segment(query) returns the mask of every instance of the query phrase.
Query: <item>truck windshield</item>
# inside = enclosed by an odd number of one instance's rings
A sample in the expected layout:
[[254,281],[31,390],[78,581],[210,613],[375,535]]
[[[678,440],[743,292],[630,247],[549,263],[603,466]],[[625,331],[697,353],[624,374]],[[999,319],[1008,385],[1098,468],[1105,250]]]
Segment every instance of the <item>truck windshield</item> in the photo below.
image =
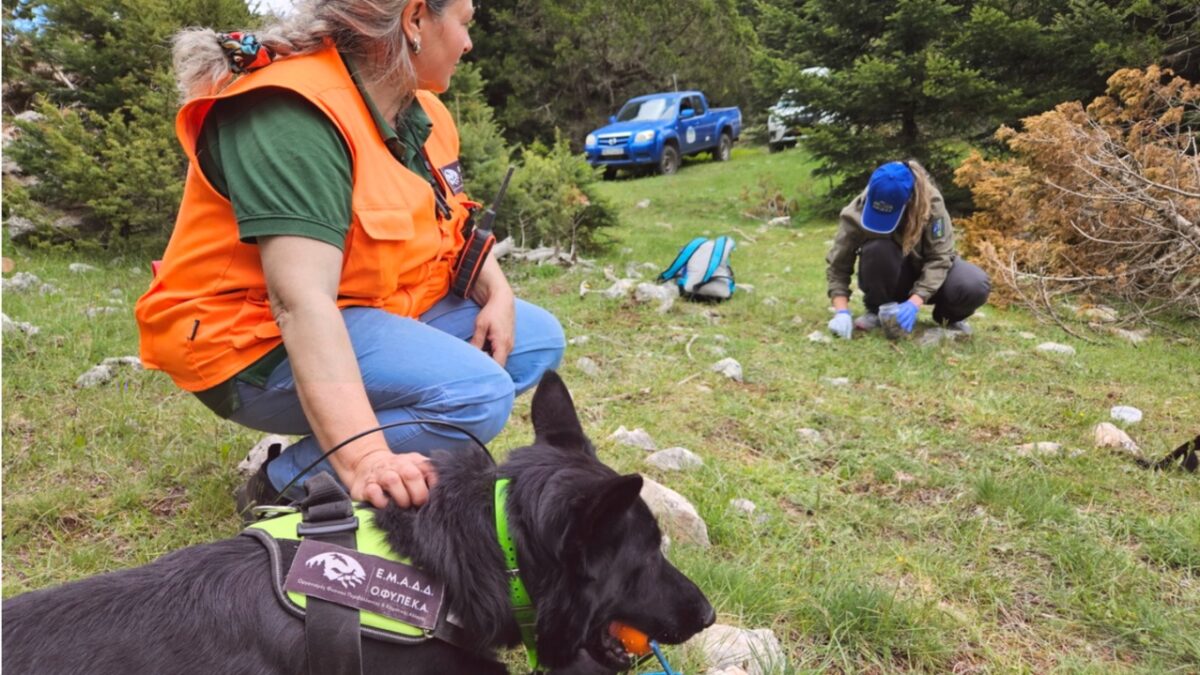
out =
[[665,97],[660,97],[636,101],[631,101],[624,105],[617,115],[617,121],[621,122],[639,120],[653,120],[664,119],[668,117],[673,105],[673,99]]

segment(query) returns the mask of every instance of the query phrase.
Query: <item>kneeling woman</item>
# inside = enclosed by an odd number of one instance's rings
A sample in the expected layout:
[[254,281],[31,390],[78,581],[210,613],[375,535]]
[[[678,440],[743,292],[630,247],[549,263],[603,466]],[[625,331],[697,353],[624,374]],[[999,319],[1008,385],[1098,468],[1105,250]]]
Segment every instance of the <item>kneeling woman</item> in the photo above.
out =
[[[180,214],[156,278],[136,307],[144,364],[162,370],[223,418],[266,432],[307,436],[267,464],[239,493],[239,508],[272,499],[325,449],[382,423],[422,420],[450,423],[487,442],[502,430],[517,394],[533,386],[561,357],[565,344],[558,320],[539,307],[517,300],[495,258],[486,261],[473,292],[463,299],[449,293],[453,264],[464,244],[463,228],[472,205],[463,192],[455,120],[435,95],[446,91],[458,60],[471,49],[472,0],[324,0],[303,3],[281,24],[265,28],[259,36],[190,30],[176,38],[176,68],[186,100],[177,120],[177,134],[190,163]],[[321,465],[339,478],[353,497],[383,507],[390,499],[403,507],[424,503],[434,479],[425,452],[470,446],[467,436],[440,425],[411,425],[368,435],[348,444]]]
[[[987,301],[991,286],[985,273],[976,266],[956,256],[952,226],[942,196],[924,169],[915,161],[885,163],[873,172],[866,190],[841,211],[839,229],[826,259],[828,291],[835,313],[828,326],[839,337],[850,338],[854,328],[868,332],[879,325],[878,310],[883,303],[899,302],[898,321],[905,333],[913,330],[920,307],[932,303],[934,321],[954,329],[970,333],[966,319]],[[864,294],[865,313],[853,321],[849,307],[851,276],[857,259],[859,286]]]

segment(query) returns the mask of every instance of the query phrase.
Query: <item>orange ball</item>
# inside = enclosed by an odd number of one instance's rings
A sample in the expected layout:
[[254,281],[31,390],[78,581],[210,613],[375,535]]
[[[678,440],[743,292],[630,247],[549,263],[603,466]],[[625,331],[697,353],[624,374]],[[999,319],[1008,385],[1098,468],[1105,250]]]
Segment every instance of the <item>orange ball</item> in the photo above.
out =
[[627,651],[636,656],[643,656],[651,652],[648,635],[631,626],[617,621],[612,621],[609,628],[610,633],[619,640]]

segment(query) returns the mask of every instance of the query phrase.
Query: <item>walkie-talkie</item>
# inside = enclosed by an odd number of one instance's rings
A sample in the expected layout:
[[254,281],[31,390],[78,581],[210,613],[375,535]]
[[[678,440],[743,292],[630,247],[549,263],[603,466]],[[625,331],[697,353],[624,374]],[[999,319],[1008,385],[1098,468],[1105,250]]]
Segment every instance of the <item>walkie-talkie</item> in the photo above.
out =
[[454,268],[451,291],[457,296],[465,298],[469,296],[473,289],[479,273],[495,243],[492,226],[496,216],[496,210],[503,198],[514,169],[510,166],[501,184],[493,204],[485,210],[480,223],[474,225],[466,235],[466,240]]

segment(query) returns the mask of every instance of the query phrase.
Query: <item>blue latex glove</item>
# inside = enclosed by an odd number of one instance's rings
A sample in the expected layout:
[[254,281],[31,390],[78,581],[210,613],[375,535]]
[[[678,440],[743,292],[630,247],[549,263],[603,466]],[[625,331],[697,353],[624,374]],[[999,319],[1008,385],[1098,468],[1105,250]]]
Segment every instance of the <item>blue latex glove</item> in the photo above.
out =
[[902,329],[907,333],[911,333],[915,325],[919,309],[910,299],[900,304],[897,309],[897,322]]
[[828,325],[829,330],[836,335],[846,339],[850,339],[853,331],[853,323],[850,310],[839,310],[830,321]]

